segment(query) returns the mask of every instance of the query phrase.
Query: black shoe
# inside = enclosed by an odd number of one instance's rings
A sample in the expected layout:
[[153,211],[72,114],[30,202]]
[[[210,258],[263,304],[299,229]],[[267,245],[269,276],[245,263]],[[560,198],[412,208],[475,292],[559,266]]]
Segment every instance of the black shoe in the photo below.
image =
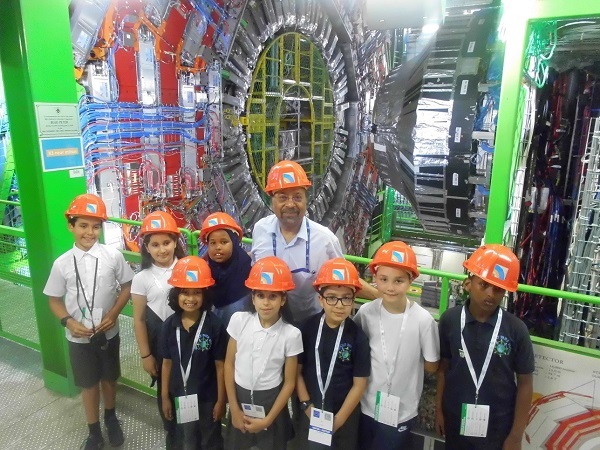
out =
[[82,444],[79,449],[88,450],[99,450],[103,448],[105,443],[104,438],[100,435],[90,434]]
[[114,416],[105,420],[105,425],[107,429],[109,442],[112,447],[117,447],[121,446],[124,442],[124,435],[121,426],[120,421]]

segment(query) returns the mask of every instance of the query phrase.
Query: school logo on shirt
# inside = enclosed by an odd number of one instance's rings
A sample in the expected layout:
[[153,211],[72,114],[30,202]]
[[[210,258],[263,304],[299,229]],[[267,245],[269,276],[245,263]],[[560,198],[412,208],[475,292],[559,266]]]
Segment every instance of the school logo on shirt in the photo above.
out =
[[212,345],[212,340],[210,336],[206,334],[202,334],[199,336],[195,349],[201,351],[207,351],[211,349]]
[[404,253],[402,252],[396,251],[392,251],[391,260],[393,262],[404,263],[404,258],[405,260]]
[[295,174],[292,172],[285,172],[287,173],[283,173],[282,178],[284,184],[288,184],[295,183]]
[[208,220],[208,226],[215,226],[219,224],[219,222],[217,218],[212,218]]
[[186,272],[186,281],[195,282],[199,281],[198,280],[198,271],[188,270]]
[[271,272],[261,272],[260,280],[260,284],[271,285],[273,284],[273,273]]
[[493,272],[493,276],[500,280],[505,280],[508,273],[508,268],[503,266],[499,264],[495,264]]
[[347,273],[346,269],[333,269],[332,272],[332,279],[338,281],[343,281],[347,279]]
[[342,362],[346,362],[350,361],[352,353],[352,345],[348,343],[341,343],[339,347],[337,358]]
[[162,224],[161,221],[162,220],[151,220],[150,227],[152,229],[160,229]]
[[97,213],[97,205],[91,203],[87,203],[86,207],[86,211],[93,214]]
[[504,356],[508,356],[511,352],[511,343],[509,339],[505,336],[498,336],[496,342],[496,344],[494,348],[494,353],[500,356],[500,357]]

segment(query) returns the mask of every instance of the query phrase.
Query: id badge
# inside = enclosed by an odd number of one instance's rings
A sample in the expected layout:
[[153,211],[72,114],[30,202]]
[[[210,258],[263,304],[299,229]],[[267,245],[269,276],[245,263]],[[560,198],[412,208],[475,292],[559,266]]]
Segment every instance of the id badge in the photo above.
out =
[[178,424],[182,424],[199,420],[198,399],[196,393],[191,395],[175,397],[176,419]]
[[400,398],[397,396],[378,391],[376,397],[376,402],[374,414],[376,422],[395,427],[398,425],[399,410],[400,404]]
[[312,408],[311,413],[308,440],[328,446],[331,446],[333,429],[334,414],[320,409]]
[[83,312],[82,323],[86,328],[91,329],[95,328],[95,327],[99,326],[102,320],[102,312],[103,312],[102,308],[94,308],[90,314],[88,309],[84,307]]
[[244,403],[241,404],[243,413],[247,416],[253,418],[261,419],[266,417],[265,410],[263,406]]
[[464,436],[481,437],[486,437],[489,421],[489,412],[490,408],[489,405],[483,405],[479,404],[477,405],[462,403],[462,405],[460,435]]

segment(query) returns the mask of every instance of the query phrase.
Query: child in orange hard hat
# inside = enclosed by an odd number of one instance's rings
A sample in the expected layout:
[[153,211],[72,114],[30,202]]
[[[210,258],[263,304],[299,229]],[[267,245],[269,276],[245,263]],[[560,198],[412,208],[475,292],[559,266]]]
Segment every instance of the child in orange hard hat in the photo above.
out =
[[415,252],[402,241],[393,241],[385,244],[377,251],[370,265],[381,298],[361,306],[354,319],[369,338],[371,353],[371,371],[366,390],[361,401],[359,448],[385,450],[392,448],[409,448],[411,431],[417,415],[419,402],[423,387],[424,371],[435,373],[438,367],[439,355],[439,341],[437,325],[430,313],[406,296],[411,283],[419,274]]
[[211,303],[205,294],[208,287],[214,284],[209,267],[201,257],[189,256],[179,260],[173,269],[169,284],[174,287],[169,291],[168,304],[176,312],[164,322],[161,337],[161,355],[163,356],[161,393],[163,413],[166,418],[177,422],[177,442],[183,444],[183,449],[223,449],[223,440],[221,430],[221,419],[225,412],[226,399],[223,373],[227,336],[222,321],[211,312]]
[[74,235],[74,247],[55,260],[43,293],[49,297],[50,309],[64,327],[69,345],[69,353],[75,384],[82,388],[82,399],[90,434],[81,446],[86,450],[102,449],[104,442],[100,426],[100,386],[105,407],[104,422],[108,432],[109,443],[113,446],[121,446],[124,441],[124,435],[115,413],[116,393],[116,382],[120,375],[119,349],[120,345],[118,316],[129,299],[131,281],[134,274],[119,250],[103,245],[99,241],[103,222],[108,219],[105,205],[101,198],[93,194],[82,194],[74,199],[65,213],[69,231]]
[[520,449],[533,394],[532,375],[534,368],[534,354],[528,331],[524,323],[519,319],[501,308],[499,304],[507,291],[513,292],[517,289],[519,274],[519,262],[515,254],[503,245],[489,244],[478,248],[463,265],[470,274],[463,285],[469,296],[464,306],[457,306],[444,312],[439,321],[441,358],[436,399],[436,430],[446,438],[446,449],[480,448],[493,449]]
[[[331,448],[343,450],[357,450],[360,409],[359,404],[366,387],[371,365],[369,344],[366,334],[349,317],[353,309],[356,292],[362,287],[356,267],[343,258],[335,258],[323,264],[314,283],[323,311],[307,319],[301,326],[304,351],[300,356],[297,384],[297,390],[300,407],[307,417],[301,417],[301,429],[309,433],[306,448],[313,449],[327,448],[321,443],[323,439],[330,443]],[[319,426],[319,418],[323,423]]]
[[223,212],[216,212],[207,216],[202,225],[200,237],[207,247],[208,264],[211,270],[215,283],[210,289],[214,307],[214,312],[227,327],[232,315],[236,312],[243,310],[250,297],[250,289],[244,284],[251,270],[251,258],[241,246],[242,229],[231,216]]
[[295,386],[297,366],[297,355],[302,352],[302,339],[299,330],[283,319],[283,311],[287,304],[286,293],[295,287],[291,273],[285,262],[274,256],[258,260],[251,269],[246,285],[252,290],[252,311],[235,312],[227,329],[230,336],[225,365],[225,379],[231,414],[229,447],[233,450],[248,449],[255,446],[263,450],[277,450],[286,448],[286,443],[293,435],[287,404]]

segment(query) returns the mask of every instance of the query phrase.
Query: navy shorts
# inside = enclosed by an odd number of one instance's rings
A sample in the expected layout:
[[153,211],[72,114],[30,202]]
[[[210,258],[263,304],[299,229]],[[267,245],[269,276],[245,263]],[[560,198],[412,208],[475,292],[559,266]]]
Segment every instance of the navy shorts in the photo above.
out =
[[361,413],[359,428],[359,448],[362,450],[391,450],[409,448],[410,442],[412,438],[411,430],[416,422],[416,417],[399,424],[395,427],[386,425],[378,422],[369,416]]
[[117,381],[121,374],[120,365],[120,338],[118,334],[112,338],[108,342],[107,348],[104,350],[88,343],[75,343],[68,341],[70,360],[73,372],[75,385],[84,389],[93,387],[102,380],[109,381]]

